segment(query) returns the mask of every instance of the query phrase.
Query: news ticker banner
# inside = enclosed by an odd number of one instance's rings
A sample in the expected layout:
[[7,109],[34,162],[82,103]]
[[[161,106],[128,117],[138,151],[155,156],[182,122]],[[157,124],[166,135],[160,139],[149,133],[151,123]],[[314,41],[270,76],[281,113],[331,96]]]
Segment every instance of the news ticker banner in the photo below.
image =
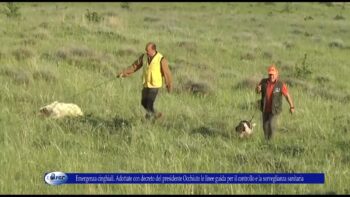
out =
[[324,173],[73,173],[51,172],[45,174],[44,179],[46,183],[51,185],[72,184],[324,184],[325,180],[325,176]]

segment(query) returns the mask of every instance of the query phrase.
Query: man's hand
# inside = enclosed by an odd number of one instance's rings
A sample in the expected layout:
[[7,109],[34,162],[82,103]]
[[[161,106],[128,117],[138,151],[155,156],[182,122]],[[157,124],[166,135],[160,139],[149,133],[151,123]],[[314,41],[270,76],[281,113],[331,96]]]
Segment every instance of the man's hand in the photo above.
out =
[[172,91],[172,87],[170,86],[166,86],[168,93],[171,93]]
[[260,93],[261,91],[261,85],[258,85],[256,88],[256,93]]
[[121,72],[117,74],[117,78],[122,78],[127,76],[122,72]]
[[290,107],[290,112],[292,115],[295,111],[294,107]]

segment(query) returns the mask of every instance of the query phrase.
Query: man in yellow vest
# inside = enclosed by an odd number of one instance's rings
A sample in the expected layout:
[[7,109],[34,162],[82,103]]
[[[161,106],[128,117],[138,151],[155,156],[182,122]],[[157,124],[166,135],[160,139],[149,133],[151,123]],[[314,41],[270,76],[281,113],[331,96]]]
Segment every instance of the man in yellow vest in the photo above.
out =
[[168,61],[164,58],[162,54],[157,51],[155,43],[149,42],[146,46],[145,51],[146,49],[146,54],[142,54],[131,66],[121,72],[117,74],[117,77],[124,78],[129,76],[141,68],[145,64],[143,71],[143,77],[142,75],[143,82],[143,86],[141,104],[147,111],[146,115],[146,119],[150,119],[152,116],[156,119],[161,117],[163,115],[159,111],[157,114],[154,108],[154,103],[159,90],[163,84],[163,77],[164,77],[167,90],[170,93],[172,90],[172,78],[170,70],[168,65]]

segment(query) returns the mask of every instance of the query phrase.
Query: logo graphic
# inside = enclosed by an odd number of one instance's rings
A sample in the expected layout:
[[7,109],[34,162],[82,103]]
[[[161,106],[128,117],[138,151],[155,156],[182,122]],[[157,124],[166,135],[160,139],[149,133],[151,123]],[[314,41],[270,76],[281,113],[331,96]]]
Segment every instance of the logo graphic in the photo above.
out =
[[68,176],[65,173],[61,172],[52,172],[45,174],[45,178],[44,178],[46,183],[52,185],[59,185],[64,183],[68,180]]
[[272,93],[279,93],[281,91],[280,88],[275,88],[274,92]]

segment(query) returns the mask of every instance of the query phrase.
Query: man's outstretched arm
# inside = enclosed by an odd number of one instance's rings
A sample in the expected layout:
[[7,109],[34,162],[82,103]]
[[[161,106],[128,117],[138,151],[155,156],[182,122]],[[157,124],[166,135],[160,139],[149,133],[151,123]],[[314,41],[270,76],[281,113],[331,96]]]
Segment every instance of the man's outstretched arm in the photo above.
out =
[[127,77],[129,76],[141,68],[143,64],[143,58],[144,54],[142,55],[129,67],[122,71],[117,74],[117,77]]

